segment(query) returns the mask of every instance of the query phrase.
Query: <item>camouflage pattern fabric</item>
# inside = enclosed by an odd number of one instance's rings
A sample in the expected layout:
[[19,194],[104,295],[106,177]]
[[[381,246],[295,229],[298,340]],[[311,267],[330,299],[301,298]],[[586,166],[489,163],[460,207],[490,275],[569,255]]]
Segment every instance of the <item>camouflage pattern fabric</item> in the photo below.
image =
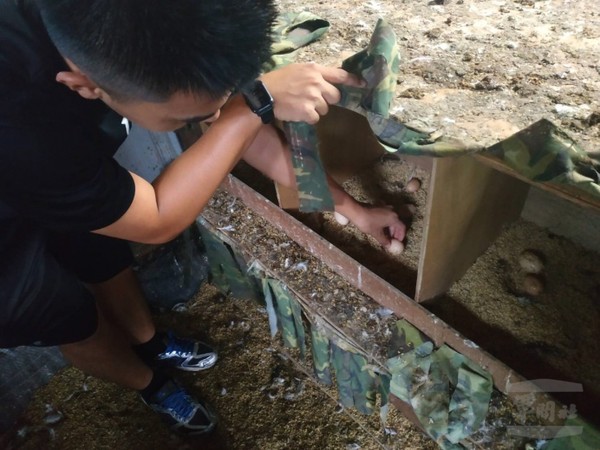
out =
[[404,320],[398,321],[391,340],[390,348],[393,355],[388,361],[387,367],[389,374],[382,368],[372,365],[356,346],[318,317],[311,317],[303,311],[299,301],[284,283],[267,275],[264,269],[256,262],[248,267],[242,256],[228,244],[226,236],[203,225],[203,218],[198,218],[198,225],[206,247],[214,283],[223,291],[241,297],[256,298],[256,278],[261,280],[263,298],[266,304],[272,336],[279,330],[285,347],[299,349],[302,358],[306,353],[306,335],[303,317],[310,319],[311,347],[316,378],[323,383],[331,386],[334,372],[341,404],[348,408],[353,407],[363,414],[372,414],[378,391],[381,399],[380,415],[384,423],[387,416],[389,392],[412,405],[416,414],[429,434],[444,448],[450,448],[478,428],[485,417],[492,389],[491,377],[479,367],[447,346],[443,346],[434,351],[433,344],[418,330]]
[[538,448],[541,450],[593,450],[600,449],[600,431],[584,420],[578,417],[573,417],[566,420],[564,426],[557,434],[555,438]]
[[200,233],[205,246],[210,267],[212,281],[215,285],[222,293],[231,295],[238,298],[260,299],[258,287],[255,279],[248,276],[243,257],[235,252],[232,247],[224,242],[223,238],[215,235],[202,224],[201,217],[197,222]]
[[327,176],[318,152],[319,146],[315,127],[305,123],[295,122],[287,122],[282,125],[292,152],[292,160],[296,178],[300,205],[299,208],[301,212],[334,211],[334,202],[328,187]]
[[[571,185],[595,197],[600,197],[600,161],[592,158],[564,132],[547,120],[543,119],[524,130],[486,149],[467,145],[461,141],[408,127],[389,115],[389,109],[394,96],[400,60],[395,34],[386,22],[380,19],[376,25],[368,47],[344,61],[342,68],[363,78],[368,83],[364,89],[338,85],[342,96],[338,106],[352,110],[366,117],[376,138],[387,151],[407,154],[437,157],[454,156],[476,152],[491,154],[522,175],[534,181]],[[302,39],[298,45],[306,45],[309,39]],[[327,30],[324,25],[318,37]],[[276,38],[283,35],[275,33]],[[290,47],[288,39],[285,46]],[[319,194],[319,198],[327,194]]]
[[302,358],[306,353],[306,343],[305,332],[302,317],[302,310],[298,302],[283,283],[277,280],[269,278],[263,278],[263,286],[266,296],[270,296],[273,300],[277,317],[278,328],[281,333],[284,345],[289,348],[298,348]]
[[352,88],[348,87],[348,91],[344,97],[347,107],[353,103],[348,100],[358,101],[361,108],[386,118],[389,117],[389,111],[394,96],[399,68],[400,58],[395,34],[388,24],[381,19],[377,23],[369,44],[367,48],[348,58],[342,63],[342,68],[351,73],[358,75],[367,82],[367,89]]
[[321,330],[317,324],[313,323],[311,325],[311,335],[312,351],[314,371],[318,381],[325,385],[330,386],[332,383],[332,378],[330,360],[330,343],[327,334]]
[[[272,337],[279,331],[286,347],[299,349],[301,358],[306,354],[306,335],[301,304],[283,282],[268,276],[259,263],[255,262],[248,267],[242,256],[237,254],[227,242],[226,236],[203,225],[205,219],[199,218],[198,225],[206,247],[214,283],[224,293],[235,293],[242,298],[246,292],[254,299],[256,279],[260,279],[262,284],[262,298],[266,304]],[[330,368],[334,368],[341,402],[345,407],[353,407],[365,414],[372,414],[377,391],[382,392],[382,405],[386,408],[389,391],[389,379],[381,382],[380,375],[355,346],[325,324],[318,317],[310,318],[311,347],[315,373],[318,380],[324,384],[331,385],[334,376]]]
[[[331,385],[333,378],[331,368],[334,369],[340,403],[347,408],[353,407],[363,414],[371,414],[375,405],[376,395],[380,384],[379,376],[368,363],[367,359],[363,356],[348,342],[339,336],[319,319],[315,318],[311,323],[311,347],[316,379],[326,385]],[[267,303],[271,302],[276,306],[271,309],[277,316],[276,321],[278,329],[281,333],[284,345],[289,348],[299,348],[302,358],[305,354],[305,334],[300,303],[280,281],[266,277],[262,280]],[[387,405],[387,394],[382,404]],[[390,392],[386,390],[384,384],[384,392]]]
[[271,48],[272,58],[265,68],[266,72],[276,67],[281,67],[294,61],[298,49],[308,44],[317,40],[329,30],[330,24],[329,22],[307,11],[297,13],[283,13],[279,15],[272,29],[272,35],[273,43]]
[[364,414],[372,414],[376,399],[376,394],[377,380],[373,373],[368,370],[368,364],[366,358],[359,354],[350,352],[343,350],[334,344],[331,347],[332,362],[335,372],[340,402],[346,408],[354,407],[360,412]]
[[380,397],[380,417],[381,423],[385,425],[387,422],[387,418],[389,410],[389,397],[390,393],[391,377],[383,373],[379,373],[378,386]]
[[534,181],[573,185],[592,195],[600,197],[600,161],[594,160],[565,133],[549,121],[542,119],[529,127],[498,143],[486,149],[484,153],[489,154],[503,161],[506,165],[528,178]]
[[273,297],[273,293],[270,287],[268,278],[264,277],[262,280],[263,293],[268,317],[271,336],[272,338],[276,336],[278,329],[278,323],[277,314]]
[[398,323],[400,351],[409,350],[388,360],[388,368],[391,374],[390,392],[411,405],[427,433],[444,449],[461,449],[460,441],[473,433],[481,426],[486,415],[493,388],[493,382],[489,373],[462,355],[445,345],[435,350],[432,342],[424,340],[423,334],[403,320]]
[[[326,174],[318,152],[318,141],[315,127],[305,123],[293,122],[285,122],[282,127],[291,149],[293,157],[293,166],[295,171],[299,198],[299,210],[303,212],[328,211],[334,211],[334,203],[328,187]],[[279,16],[272,30],[273,39],[271,59],[262,70],[269,71],[293,62],[297,49],[319,38],[328,31],[330,23],[308,12],[288,13]]]
[[377,23],[367,48],[345,60],[342,65],[344,69],[364,79],[367,83],[366,88],[357,88],[341,85],[337,86],[343,96],[337,105],[354,111],[366,117],[374,134],[387,151],[411,154],[439,156],[453,154],[463,154],[473,150],[460,141],[453,140],[442,137],[433,138],[431,134],[408,127],[389,115],[389,111],[395,94],[400,62],[399,51],[394,30],[381,18]]

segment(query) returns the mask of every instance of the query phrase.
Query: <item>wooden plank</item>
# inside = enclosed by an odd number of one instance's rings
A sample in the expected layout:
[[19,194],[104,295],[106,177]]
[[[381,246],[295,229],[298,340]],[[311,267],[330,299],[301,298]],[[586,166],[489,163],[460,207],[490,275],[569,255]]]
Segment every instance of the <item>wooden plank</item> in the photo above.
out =
[[[404,318],[430,338],[437,347],[446,344],[479,365],[490,373],[496,388],[509,397],[522,401],[522,393],[510,388],[516,383],[522,383],[521,388],[528,386],[531,393],[527,407],[535,412],[536,405],[547,405],[549,401],[555,404],[556,412],[562,408],[561,404],[499,360],[471,341],[419,304],[360,264],[271,202],[231,175],[224,182],[222,186],[228,193],[238,198],[255,213],[259,215],[318,258],[349,283],[363,292],[379,304],[393,311],[398,318]],[[563,421],[556,417],[557,423]]]
[[359,289],[383,306],[391,310],[398,318],[404,318],[428,336],[438,346],[445,343],[491,372],[498,390],[506,393],[509,383],[524,380],[507,366],[463,336],[443,321],[410,298],[334,246],[284,211],[230,175],[221,186],[230,194],[242,200],[244,204],[321,260],[353,286]]
[[563,236],[582,246],[600,254],[600,216],[600,211],[593,209],[581,207],[576,203],[553,194],[546,190],[539,189],[536,185],[531,187],[521,217],[525,220],[536,224],[552,233]]
[[437,158],[432,172],[418,273],[415,299],[420,302],[437,296],[447,291],[453,282],[460,278],[501,232],[503,225],[518,218],[526,198],[529,185],[479,163],[470,156]]
[[297,190],[292,188],[287,187],[279,183],[275,182],[275,188],[278,202],[279,206],[287,210],[298,210],[300,205],[299,195]]
[[328,114],[322,118],[317,125],[317,133],[320,145],[320,153],[323,164],[328,173],[337,181],[341,183],[372,164],[386,152],[374,135],[366,118],[359,114],[344,108],[332,106]]

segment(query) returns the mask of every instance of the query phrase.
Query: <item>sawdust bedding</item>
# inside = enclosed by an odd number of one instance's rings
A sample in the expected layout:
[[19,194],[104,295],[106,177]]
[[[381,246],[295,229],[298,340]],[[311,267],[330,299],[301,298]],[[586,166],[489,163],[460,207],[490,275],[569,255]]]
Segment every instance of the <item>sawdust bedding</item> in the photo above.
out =
[[[504,227],[500,235],[461,278],[452,285],[446,294],[423,305],[468,338],[529,379],[550,378],[581,383],[586,395],[562,398],[567,404],[576,400],[581,412],[592,418],[596,415],[600,381],[600,327],[600,255],[526,220],[519,219]],[[405,254],[394,257],[381,251],[377,244],[352,227],[340,227],[332,217],[326,217],[316,230],[358,261],[409,295],[414,292],[423,228],[424,208],[427,196],[427,173],[401,160],[386,157],[344,183],[347,190],[368,203],[375,203],[384,198],[397,209],[407,203],[417,206],[414,220],[410,221]],[[541,295],[533,296],[524,294],[521,287],[524,273],[519,264],[519,256],[528,249],[540,255],[545,262],[542,277],[545,285]],[[423,188],[415,194],[407,194],[404,189],[406,181],[415,175],[423,180]]]
[[8,448],[33,449],[117,449],[322,449],[382,449],[387,441],[388,448],[417,449],[433,449],[437,446],[395,411],[390,416],[385,431],[381,426],[377,414],[366,416],[340,408],[335,391],[317,386],[303,368],[292,362],[286,350],[270,337],[265,309],[254,301],[224,297],[211,284],[205,284],[185,309],[156,315],[158,326],[175,328],[179,333],[210,340],[220,351],[220,360],[212,370],[195,374],[184,373],[179,375],[192,390],[213,404],[220,414],[220,425],[211,438],[191,440],[169,432],[152,412],[140,402],[135,393],[86,376],[72,367],[59,372],[50,383],[38,391],[20,422],[11,433]]

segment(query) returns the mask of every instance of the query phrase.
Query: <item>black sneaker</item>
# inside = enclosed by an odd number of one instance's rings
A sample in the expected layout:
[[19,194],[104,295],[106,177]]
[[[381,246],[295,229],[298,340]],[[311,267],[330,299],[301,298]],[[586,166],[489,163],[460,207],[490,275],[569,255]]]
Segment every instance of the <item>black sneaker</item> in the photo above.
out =
[[142,395],[141,397],[145,404],[147,405],[160,415],[164,422],[167,423],[172,430],[181,432],[190,435],[197,435],[210,433],[215,427],[217,423],[217,418],[215,413],[204,403],[190,396],[185,389],[174,380],[168,379],[162,387],[147,400]]
[[166,349],[155,357],[155,361],[160,368],[171,367],[187,371],[199,371],[207,369],[215,365],[217,358],[217,354],[213,348],[202,342],[183,338],[176,337],[172,332],[168,332],[165,341]]

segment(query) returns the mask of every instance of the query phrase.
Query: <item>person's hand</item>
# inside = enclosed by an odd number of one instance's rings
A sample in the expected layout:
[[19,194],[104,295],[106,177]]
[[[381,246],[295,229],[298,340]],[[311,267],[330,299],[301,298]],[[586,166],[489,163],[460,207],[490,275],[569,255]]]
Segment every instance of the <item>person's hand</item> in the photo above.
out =
[[313,63],[298,63],[288,65],[263,75],[261,79],[274,99],[274,113],[276,118],[282,121],[316,123],[320,117],[327,113],[330,105],[339,102],[341,93],[333,84],[342,84],[359,87],[363,85],[362,81],[354,75],[349,73],[342,69],[323,66]]
[[389,248],[392,239],[403,241],[406,233],[406,225],[399,219],[397,214],[390,208],[386,207],[378,207],[366,205],[362,205],[358,212],[354,214],[351,220],[355,226],[365,233],[376,239],[385,249]]

